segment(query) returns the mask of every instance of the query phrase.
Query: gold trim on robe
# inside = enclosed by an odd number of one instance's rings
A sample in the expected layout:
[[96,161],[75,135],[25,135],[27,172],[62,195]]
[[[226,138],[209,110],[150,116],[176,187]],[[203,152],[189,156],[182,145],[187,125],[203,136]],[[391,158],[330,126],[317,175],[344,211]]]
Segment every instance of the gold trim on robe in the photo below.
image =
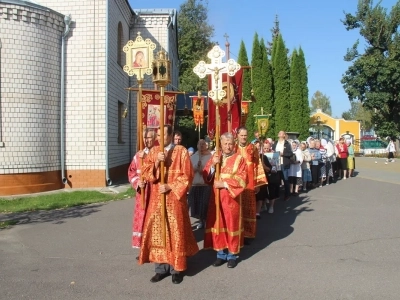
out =
[[187,197],[187,193],[191,185],[194,174],[193,169],[188,152],[183,146],[175,146],[168,151],[165,163],[165,184],[167,184],[173,189],[166,194],[166,245],[163,244],[161,212],[161,199],[159,191],[160,179],[160,175],[159,168],[154,168],[158,153],[161,151],[159,146],[153,147],[144,161],[142,170],[144,180],[152,182],[149,203],[143,228],[142,237],[142,241],[139,258],[139,264],[150,262],[161,263],[166,263],[172,265],[176,271],[183,271],[187,269],[186,257],[191,256],[197,253],[199,249],[192,230],[188,212]]
[[250,143],[243,147],[238,144],[236,151],[239,154],[245,159],[247,167],[248,177],[248,184],[245,189],[242,195],[243,204],[242,207],[243,211],[244,233],[244,237],[249,238],[255,238],[256,232],[256,203],[255,188],[263,185],[267,184],[267,181],[258,150],[254,144]]
[[[241,200],[241,195],[247,183],[247,177],[245,160],[239,155],[235,153],[223,160],[220,172],[220,179],[227,184],[228,188],[219,190],[220,198],[219,228],[217,228],[216,220],[217,218],[216,213],[215,194],[217,191],[214,187],[211,195],[208,209],[205,234],[204,243],[204,248],[211,248],[217,251],[227,249],[230,253],[235,254],[239,253],[240,249],[243,245],[243,234]],[[211,176],[212,157],[206,165],[203,171],[203,178],[207,184],[213,185],[215,173]]]

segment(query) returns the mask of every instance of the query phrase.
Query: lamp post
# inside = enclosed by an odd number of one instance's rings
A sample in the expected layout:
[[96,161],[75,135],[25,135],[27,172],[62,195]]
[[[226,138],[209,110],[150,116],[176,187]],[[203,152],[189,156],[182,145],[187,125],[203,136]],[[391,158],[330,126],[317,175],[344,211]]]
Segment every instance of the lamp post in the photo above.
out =
[[320,128],[321,120],[320,116],[317,116],[317,121],[318,135],[318,139],[320,139]]

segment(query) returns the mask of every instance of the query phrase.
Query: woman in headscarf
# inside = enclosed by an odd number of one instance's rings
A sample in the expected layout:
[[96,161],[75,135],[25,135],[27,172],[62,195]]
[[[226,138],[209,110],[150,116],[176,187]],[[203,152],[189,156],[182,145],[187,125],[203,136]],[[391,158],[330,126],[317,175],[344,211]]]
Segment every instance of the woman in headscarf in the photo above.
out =
[[317,139],[316,141],[315,139],[315,148],[319,150],[321,157],[321,158],[319,161],[320,176],[319,187],[323,187],[323,183],[326,179],[326,158],[327,152],[325,148],[321,145],[321,141]]
[[298,191],[299,187],[301,184],[302,172],[301,165],[303,161],[303,155],[301,150],[299,147],[299,143],[297,140],[293,140],[295,141],[292,141],[292,151],[295,156],[295,160],[291,161],[289,172],[290,192],[290,193],[294,195],[298,195]]
[[279,163],[279,159],[277,166],[277,162],[272,159],[268,158],[268,153],[273,153],[272,147],[269,142],[264,142],[264,150],[263,161],[267,167],[265,170],[266,172],[268,182],[267,189],[267,197],[269,204],[268,213],[273,214],[274,212],[274,204],[276,200],[280,198],[280,177],[278,171]]
[[347,164],[348,172],[348,178],[353,177],[354,167],[355,169],[354,158],[354,148],[352,144],[350,139],[347,139],[346,142],[347,147],[348,151]]
[[312,176],[312,184],[314,189],[318,184],[318,183],[320,176],[320,171],[319,162],[321,159],[321,155],[319,150],[316,146],[315,140],[311,139],[309,141],[309,149],[308,149],[311,156],[311,160],[310,164]]
[[307,191],[307,184],[308,182],[312,182],[312,179],[310,167],[311,156],[307,147],[307,143],[306,142],[302,142],[300,145],[300,147],[302,151],[303,157],[303,161],[301,165],[302,173],[302,177],[303,191]]
[[325,154],[326,158],[325,165],[326,185],[329,185],[330,178],[334,179],[333,178],[333,170],[332,163],[331,158],[332,160],[332,155],[334,155],[334,149],[332,144],[325,139],[321,139],[321,145],[325,150]]
[[211,192],[212,186],[205,184],[202,173],[203,169],[210,158],[212,153],[208,149],[208,145],[204,139],[199,139],[197,146],[198,151],[193,154],[190,158],[195,173],[191,189],[190,189],[188,197],[189,209],[192,217],[198,218],[199,220],[197,227],[199,229],[204,227],[207,214],[209,200]]

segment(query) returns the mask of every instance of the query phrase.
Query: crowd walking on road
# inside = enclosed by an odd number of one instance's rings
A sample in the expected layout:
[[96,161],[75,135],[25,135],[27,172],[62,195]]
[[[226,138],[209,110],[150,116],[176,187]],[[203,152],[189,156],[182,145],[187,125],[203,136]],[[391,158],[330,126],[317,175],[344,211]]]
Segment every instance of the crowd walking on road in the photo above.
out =
[[[216,256],[213,267],[219,267],[225,264],[231,269],[236,267],[241,248],[249,245],[257,238],[256,225],[263,212],[274,214],[275,201],[288,201],[292,198],[316,188],[322,188],[338,181],[352,178],[355,174],[355,155],[352,141],[341,138],[336,142],[326,138],[318,139],[310,137],[306,140],[289,139],[285,131],[280,131],[275,142],[273,138],[261,139],[256,132],[254,141],[248,142],[248,130],[244,127],[238,128],[236,138],[230,133],[221,134],[219,151],[215,151],[206,140],[200,139],[197,144],[197,151],[182,146],[182,135],[178,132],[173,133],[171,125],[166,125],[164,129],[164,150],[156,145],[156,139],[161,140],[160,130],[147,129],[143,132],[145,149],[135,154],[128,171],[129,181],[136,192],[136,198],[132,229],[132,247],[139,248],[138,265],[151,262],[155,264],[155,275],[149,280],[155,284],[171,274],[174,285],[183,282],[183,273],[187,268],[187,257],[195,255],[199,250],[193,230],[204,230],[204,249],[214,249]],[[199,219],[193,228],[189,217]],[[389,154],[395,151],[389,143],[388,150]]]

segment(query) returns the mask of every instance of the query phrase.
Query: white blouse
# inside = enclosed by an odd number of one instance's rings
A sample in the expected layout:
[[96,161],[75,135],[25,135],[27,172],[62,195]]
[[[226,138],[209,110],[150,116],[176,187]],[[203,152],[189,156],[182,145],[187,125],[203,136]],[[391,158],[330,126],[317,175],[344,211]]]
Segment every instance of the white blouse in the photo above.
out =
[[295,152],[294,150],[293,152],[296,156],[296,161],[300,162],[297,164],[292,164],[290,165],[289,174],[288,176],[298,177],[302,177],[302,172],[301,165],[303,161],[303,157],[302,152],[300,148],[297,148]]
[[198,186],[207,185],[204,181],[202,173],[205,166],[212,155],[210,153],[206,155],[201,155],[201,157],[199,157],[200,152],[198,151],[195,153],[190,157],[191,161],[194,171],[194,179],[192,185],[193,186]]

